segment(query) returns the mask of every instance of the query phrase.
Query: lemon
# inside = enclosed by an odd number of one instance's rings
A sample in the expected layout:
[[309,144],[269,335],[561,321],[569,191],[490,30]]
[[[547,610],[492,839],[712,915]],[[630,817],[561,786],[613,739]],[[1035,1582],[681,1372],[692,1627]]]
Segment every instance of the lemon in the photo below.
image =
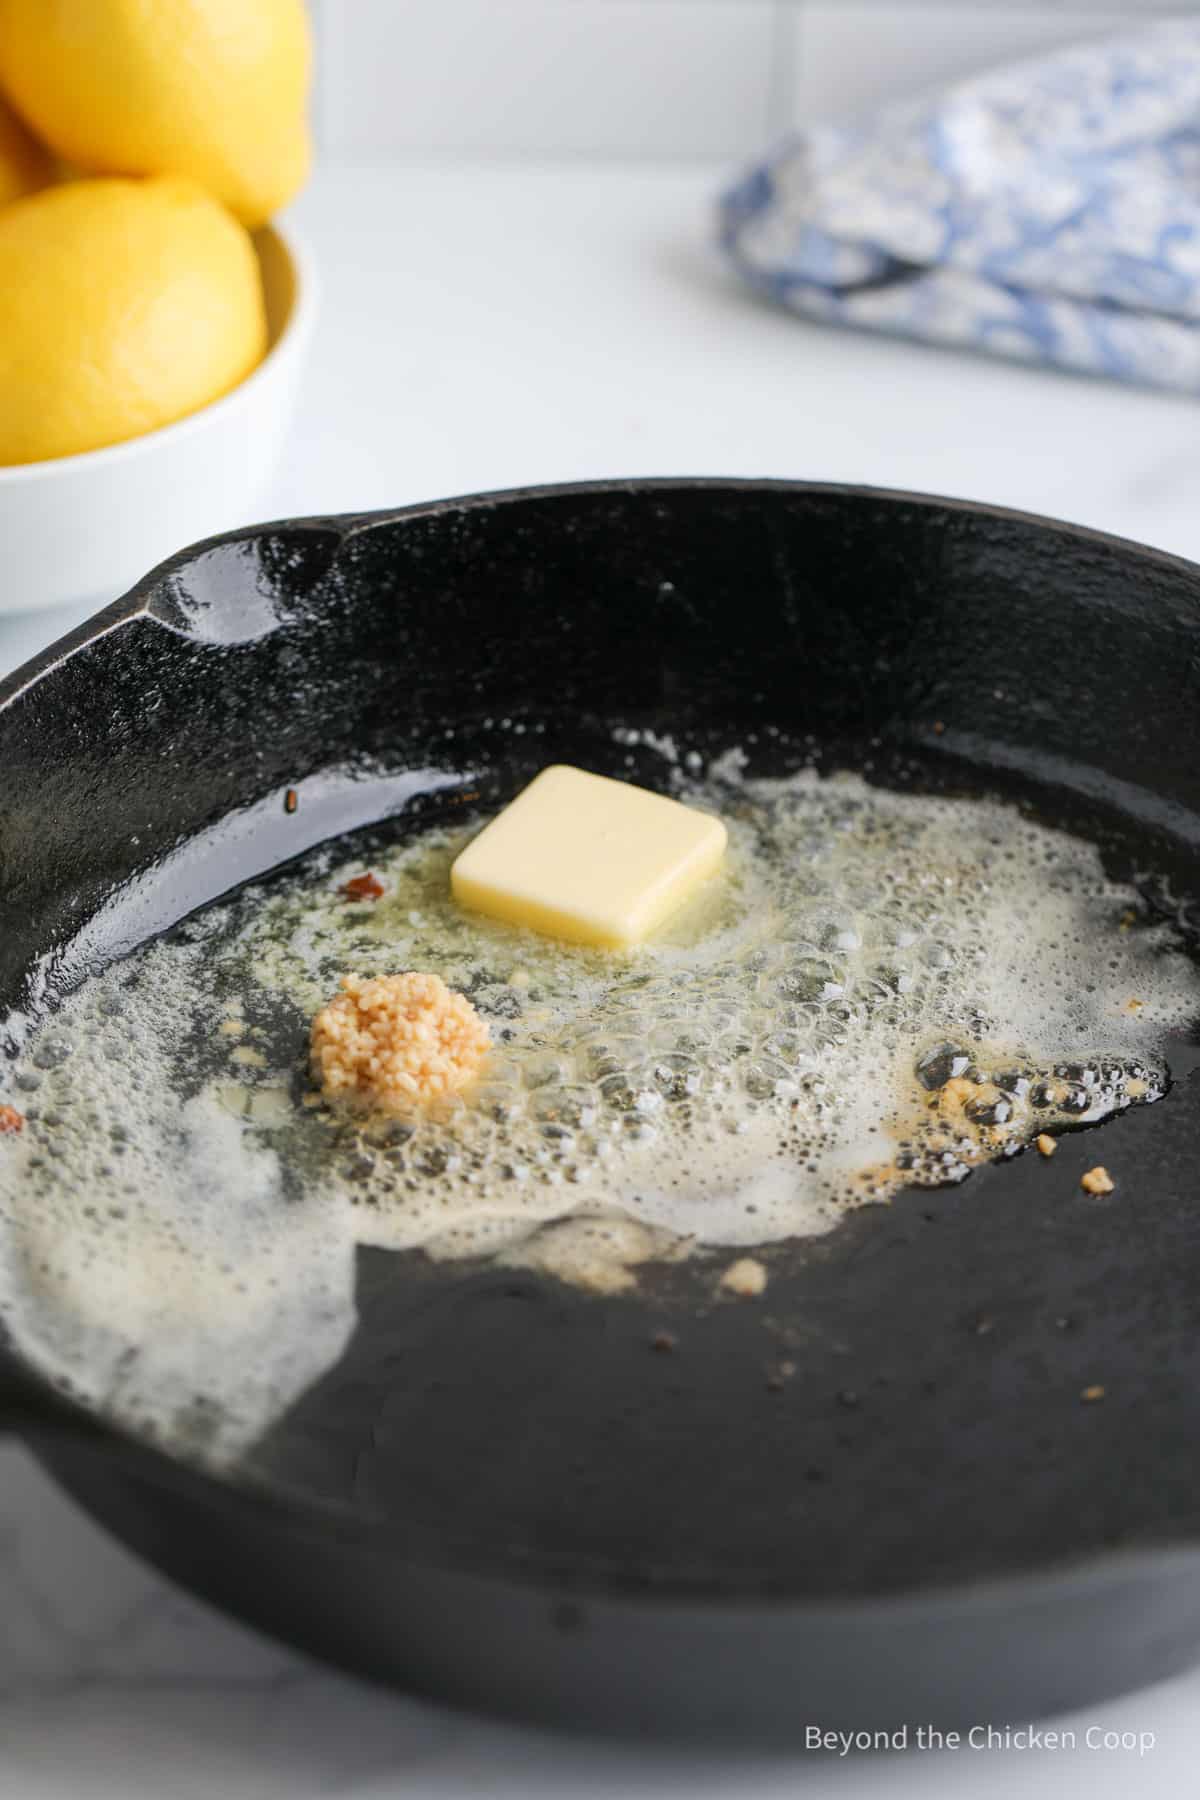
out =
[[180,174],[200,182],[252,228],[296,193],[308,171],[310,148],[305,106],[311,58],[308,25],[302,0],[0,0],[0,81],[32,129],[66,161],[87,173]]
[[31,135],[0,93],[0,206],[46,185],[54,176],[50,157]]
[[34,462],[116,443],[176,420],[220,396],[250,373],[265,351],[267,334],[259,264],[249,234],[215,199],[192,182],[171,177],[142,180],[86,178],[19,199],[0,211],[0,464]]

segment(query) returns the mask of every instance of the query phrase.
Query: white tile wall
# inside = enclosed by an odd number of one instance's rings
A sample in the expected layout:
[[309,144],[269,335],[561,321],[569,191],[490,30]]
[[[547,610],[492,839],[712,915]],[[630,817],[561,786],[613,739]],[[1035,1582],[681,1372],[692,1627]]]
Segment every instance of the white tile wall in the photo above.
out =
[[1123,27],[1170,10],[1200,15],[1198,0],[957,0],[312,0],[319,42],[318,129],[326,155],[363,158],[422,153],[499,156],[734,157],[751,153],[794,122],[846,112],[1064,42]]
[[322,36],[324,67],[323,123],[329,149],[349,154],[420,151],[662,156],[730,153],[758,140],[766,124],[773,64],[774,0],[341,0],[325,7]]
[[792,101],[794,122],[848,113],[973,74],[992,65],[1116,31],[1130,22],[1119,13],[1073,5],[1027,7],[998,4],[952,6],[932,0],[914,4],[847,4],[843,0],[809,0],[799,9],[793,56]]

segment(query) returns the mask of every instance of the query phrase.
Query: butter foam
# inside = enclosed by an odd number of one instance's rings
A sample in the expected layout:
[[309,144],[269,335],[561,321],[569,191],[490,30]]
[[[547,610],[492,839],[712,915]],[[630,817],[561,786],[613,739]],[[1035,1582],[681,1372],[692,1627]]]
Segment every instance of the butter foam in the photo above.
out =
[[[27,1115],[25,1131],[0,1140],[0,1316],[19,1349],[52,1377],[138,1431],[187,1442],[215,1462],[237,1455],[337,1358],[354,1327],[353,1254],[357,1244],[530,1266],[608,1293],[633,1285],[643,1262],[823,1234],[852,1207],[887,1200],[904,1185],[959,1182],[977,1162],[1014,1153],[1041,1131],[1094,1121],[1165,1091],[1167,1043],[1200,1015],[1200,975],[1165,926],[1144,922],[1133,891],[1106,878],[1095,849],[997,802],[920,797],[872,788],[855,776],[753,782],[728,758],[685,795],[725,818],[731,841],[724,871],[652,942],[618,955],[564,944],[456,910],[447,871],[470,833],[438,826],[370,861],[386,892],[362,905],[340,891],[365,865],[327,850],[296,875],[243,891],[83,985],[33,1037],[0,1094]],[[308,1090],[307,1024],[347,970],[369,975],[428,969],[468,996],[490,1025],[494,1049],[476,1090],[431,1112],[379,1122],[342,1117]]]

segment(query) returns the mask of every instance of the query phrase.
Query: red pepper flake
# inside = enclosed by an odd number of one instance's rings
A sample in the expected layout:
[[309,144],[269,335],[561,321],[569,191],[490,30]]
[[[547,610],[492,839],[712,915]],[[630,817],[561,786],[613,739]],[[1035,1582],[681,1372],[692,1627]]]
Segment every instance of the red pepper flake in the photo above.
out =
[[21,1132],[25,1122],[24,1116],[16,1109],[9,1105],[0,1105],[0,1134]]
[[386,888],[373,873],[368,871],[347,881],[339,891],[351,900],[376,900],[384,894]]
[[285,793],[284,804],[286,814],[292,814],[296,812],[298,804],[298,796],[295,788],[288,788]]

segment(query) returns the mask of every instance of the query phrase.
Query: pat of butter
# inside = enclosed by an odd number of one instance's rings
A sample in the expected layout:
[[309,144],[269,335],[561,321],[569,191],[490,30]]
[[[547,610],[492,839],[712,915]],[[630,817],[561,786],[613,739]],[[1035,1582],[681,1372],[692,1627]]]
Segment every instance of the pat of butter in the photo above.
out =
[[721,865],[727,832],[718,818],[633,785],[560,764],[543,770],[459,855],[451,870],[452,894],[462,906],[560,939],[609,948],[632,947],[658,928]]

